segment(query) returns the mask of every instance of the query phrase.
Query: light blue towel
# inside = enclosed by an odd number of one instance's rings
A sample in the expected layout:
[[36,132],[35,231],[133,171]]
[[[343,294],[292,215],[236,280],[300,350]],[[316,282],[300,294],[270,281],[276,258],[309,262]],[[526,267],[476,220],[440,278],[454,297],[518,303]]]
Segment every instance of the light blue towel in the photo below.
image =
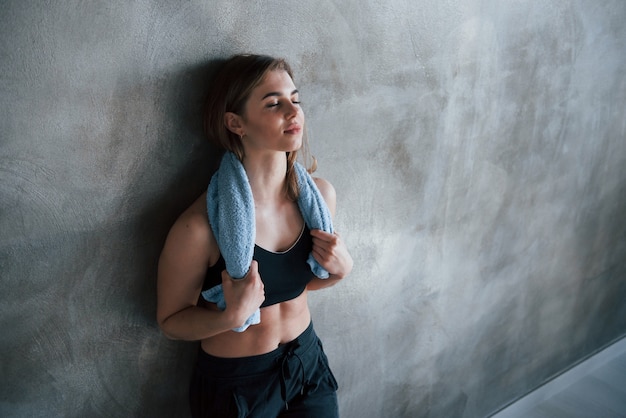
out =
[[[214,174],[208,187],[207,200],[208,215],[210,224],[226,266],[227,274],[236,279],[242,279],[247,273],[253,258],[256,228],[253,196],[245,169],[237,157],[231,152],[226,152],[222,158],[218,171]],[[313,179],[302,165],[296,162],[295,166],[299,188],[298,206],[305,222],[309,229],[319,229],[333,234],[331,215],[327,206]],[[220,309],[225,309],[225,303],[221,284],[202,292],[204,300],[217,304]],[[323,279],[329,278],[329,273],[310,254],[307,261],[314,275]],[[260,310],[258,310],[240,327],[232,330],[242,332],[250,325],[260,323]]]

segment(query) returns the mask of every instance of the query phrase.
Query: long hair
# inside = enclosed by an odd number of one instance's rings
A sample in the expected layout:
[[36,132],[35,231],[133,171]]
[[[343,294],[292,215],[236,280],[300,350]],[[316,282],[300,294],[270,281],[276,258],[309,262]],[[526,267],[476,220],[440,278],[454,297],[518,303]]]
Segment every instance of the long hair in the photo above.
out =
[[[228,129],[225,124],[225,113],[230,112],[243,116],[246,103],[254,88],[260,84],[268,72],[277,70],[286,72],[293,79],[292,69],[284,59],[261,55],[252,55],[246,54],[233,56],[224,62],[215,75],[207,100],[204,115],[204,128],[209,139],[221,149],[233,152],[242,162],[244,158],[244,148],[240,137]],[[298,152],[286,152],[287,166],[285,188],[288,197],[292,200],[296,200],[299,193],[296,174],[294,167]],[[304,134],[302,149],[306,154],[306,134]],[[309,171],[314,172],[316,163],[314,159]]]

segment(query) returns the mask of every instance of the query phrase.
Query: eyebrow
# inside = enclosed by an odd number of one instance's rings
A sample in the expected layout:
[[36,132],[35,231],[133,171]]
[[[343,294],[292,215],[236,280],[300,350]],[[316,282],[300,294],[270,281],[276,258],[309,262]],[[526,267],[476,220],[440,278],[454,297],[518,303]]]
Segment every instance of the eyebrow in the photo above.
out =
[[[281,93],[277,92],[269,92],[263,96],[261,100],[263,100],[269,97],[272,97],[277,96],[277,97],[281,96]],[[291,92],[291,94],[292,96],[300,92],[296,89]]]

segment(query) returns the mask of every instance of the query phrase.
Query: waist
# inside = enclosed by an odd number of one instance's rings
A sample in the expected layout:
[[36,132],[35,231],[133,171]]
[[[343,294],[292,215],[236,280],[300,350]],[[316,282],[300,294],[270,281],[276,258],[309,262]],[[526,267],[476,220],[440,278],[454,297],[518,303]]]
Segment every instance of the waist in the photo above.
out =
[[242,357],[220,357],[212,355],[200,349],[198,355],[197,367],[199,371],[211,376],[229,378],[253,375],[259,373],[263,373],[276,368],[278,359],[282,358],[289,352],[300,354],[304,354],[319,340],[313,328],[313,323],[310,321],[308,327],[296,338],[284,344],[280,344],[277,348],[267,353],[257,355]]
[[282,343],[288,342],[298,337],[307,327],[312,322],[307,302],[307,291],[293,300],[266,307],[261,309],[261,322],[248,328],[243,332],[228,331],[206,339],[201,342],[202,349],[208,354],[218,357],[228,358],[253,356],[267,353],[272,351]]

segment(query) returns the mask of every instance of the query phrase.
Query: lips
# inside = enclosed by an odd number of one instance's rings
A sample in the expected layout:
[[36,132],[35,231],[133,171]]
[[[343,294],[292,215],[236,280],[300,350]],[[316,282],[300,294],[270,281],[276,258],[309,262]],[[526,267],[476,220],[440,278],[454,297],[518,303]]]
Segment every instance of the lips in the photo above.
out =
[[290,125],[287,130],[283,131],[287,134],[292,134],[292,135],[300,133],[302,129],[300,125],[293,124],[295,125]]

